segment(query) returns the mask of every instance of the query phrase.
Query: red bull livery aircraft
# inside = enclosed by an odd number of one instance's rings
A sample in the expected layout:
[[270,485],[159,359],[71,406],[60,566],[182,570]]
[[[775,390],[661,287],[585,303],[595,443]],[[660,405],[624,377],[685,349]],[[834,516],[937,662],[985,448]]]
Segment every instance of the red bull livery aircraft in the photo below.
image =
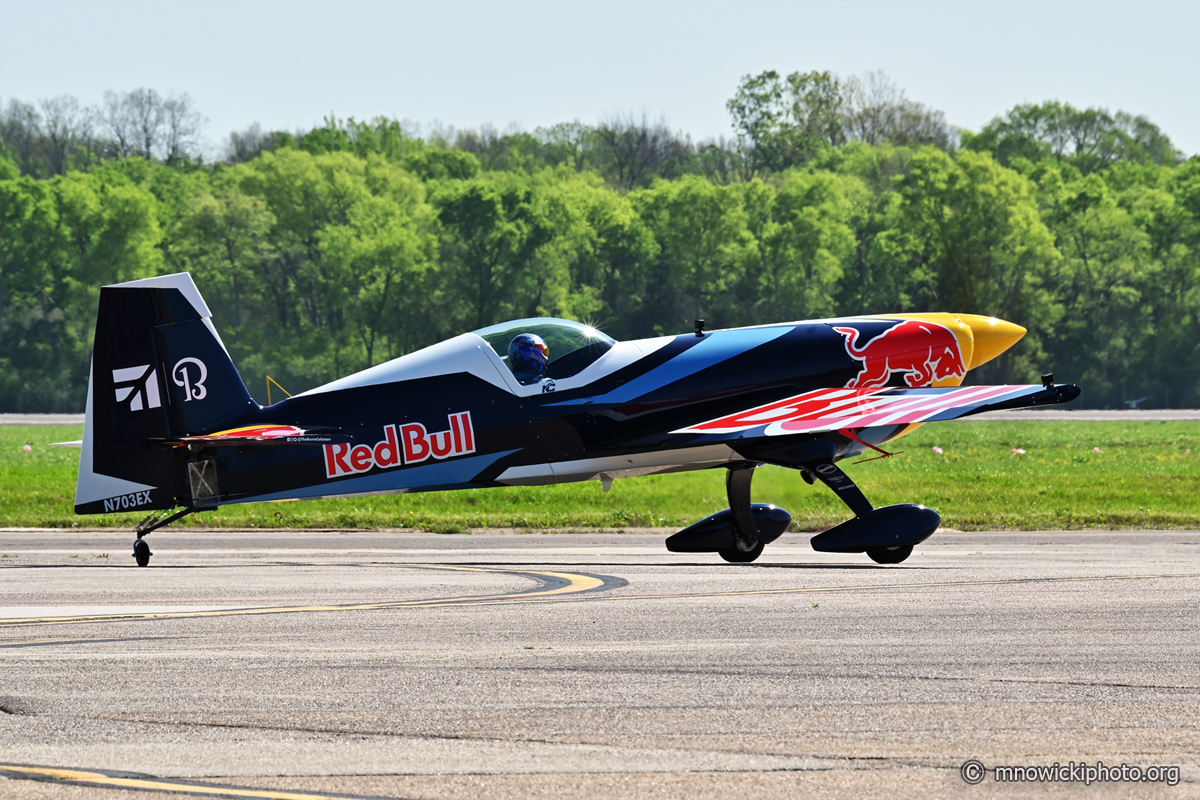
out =
[[810,485],[819,480],[847,504],[854,517],[811,539],[817,551],[861,553],[884,565],[902,561],[941,524],[937,512],[917,504],[873,507],[837,462],[881,447],[922,422],[952,420],[988,410],[1066,403],[1080,391],[1044,375],[1041,385],[962,386],[969,370],[994,358],[1022,338],[1024,328],[995,318],[951,313],[898,314],[804,321],[707,332],[699,320],[694,332],[619,343],[592,327],[561,319],[523,319],[470,332],[265,407],[252,400],[211,321],[211,313],[189,275],[176,274],[104,287],[101,292],[75,506],[79,515],[141,509],[151,513],[137,528],[133,556],[144,567],[151,554],[144,535],[182,516],[227,504],[596,480],[607,491],[615,478],[702,469],[725,469],[729,507],[667,538],[667,548],[677,552],[712,552],[731,562],[751,562],[786,529],[792,517],[775,505],[750,503],[754,469],[766,463],[795,469]]

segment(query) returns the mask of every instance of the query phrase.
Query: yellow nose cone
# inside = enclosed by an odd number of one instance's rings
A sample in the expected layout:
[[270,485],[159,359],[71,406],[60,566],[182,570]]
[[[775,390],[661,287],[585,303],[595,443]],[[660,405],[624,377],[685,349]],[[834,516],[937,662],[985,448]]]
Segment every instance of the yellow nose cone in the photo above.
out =
[[[877,317],[909,319],[919,319],[943,325],[952,331],[959,343],[963,360],[969,371],[993,359],[1018,342],[1027,332],[1025,328],[998,318],[967,314],[955,314],[943,312],[925,312],[873,315]],[[962,377],[934,382],[933,386],[955,386],[961,383]]]
[[974,343],[968,369],[973,369],[993,359],[1017,343],[1026,334],[1026,328],[997,318],[965,314],[956,314],[957,319],[969,326],[972,331]]

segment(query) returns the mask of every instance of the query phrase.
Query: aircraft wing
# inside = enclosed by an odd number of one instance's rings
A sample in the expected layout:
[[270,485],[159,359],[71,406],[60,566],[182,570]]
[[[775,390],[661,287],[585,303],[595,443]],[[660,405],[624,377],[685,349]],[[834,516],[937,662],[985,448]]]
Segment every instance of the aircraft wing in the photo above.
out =
[[1068,402],[1078,396],[1079,388],[1071,385],[1001,385],[910,389],[885,387],[862,389],[832,388],[815,390],[672,431],[676,434],[763,436],[780,436],[950,420],[990,410],[1030,407]]

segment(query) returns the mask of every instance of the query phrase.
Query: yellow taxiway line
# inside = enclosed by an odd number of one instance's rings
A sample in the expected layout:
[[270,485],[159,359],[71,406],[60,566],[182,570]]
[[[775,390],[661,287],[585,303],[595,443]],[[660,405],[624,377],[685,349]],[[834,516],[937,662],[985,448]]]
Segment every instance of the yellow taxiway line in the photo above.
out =
[[138,778],[113,776],[102,772],[6,764],[0,763],[0,774],[12,778],[23,778],[43,781],[47,780],[69,784],[121,789],[128,789],[232,798],[267,798],[271,800],[339,800],[348,796],[273,790],[265,790],[215,784],[165,780],[151,777]]
[[[570,596],[626,585],[620,578],[546,571],[492,569],[438,565],[402,565],[407,568],[496,573],[529,577],[544,582],[540,588],[514,593],[355,604],[257,607],[179,612],[159,612],[0,619],[0,629],[8,628],[83,623],[264,615],[306,612],[322,612],[493,605],[550,602],[575,598]],[[853,592],[875,592],[1071,583],[1090,583],[1114,580],[1144,580],[1200,577],[1200,573],[1109,575],[1041,578],[1016,578],[988,580],[858,585],[777,589],[758,589],[684,593],[604,595],[591,598],[597,601],[618,601],[756,596]],[[22,641],[18,644],[53,643],[51,639]]]
[[79,615],[75,616],[18,618],[0,620],[0,628],[103,622],[281,614],[285,613],[372,610],[403,608],[423,608],[464,605],[480,605],[555,598],[597,590],[610,584],[605,579],[594,576],[560,572],[521,570],[506,570],[437,565],[404,565],[408,568],[504,574],[528,577],[542,581],[542,586],[535,589],[506,594],[456,597],[357,604],[257,607],[201,611]]
[[94,637],[46,638],[19,640],[4,639],[0,641],[0,649],[4,648],[27,647],[32,646],[77,643],[96,643],[128,641],[125,637]]

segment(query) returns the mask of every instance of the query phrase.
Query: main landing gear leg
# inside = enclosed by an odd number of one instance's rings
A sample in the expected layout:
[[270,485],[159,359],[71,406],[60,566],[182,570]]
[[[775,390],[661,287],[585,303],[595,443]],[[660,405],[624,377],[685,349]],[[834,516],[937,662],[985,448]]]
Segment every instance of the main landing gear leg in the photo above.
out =
[[759,464],[752,462],[741,462],[728,468],[726,479],[727,497],[732,514],[732,518],[735,541],[732,547],[718,550],[718,554],[726,561],[732,563],[749,563],[757,559],[763,551],[765,544],[759,537],[751,505],[751,487],[754,471]]
[[858,516],[864,516],[873,510],[873,506],[849,476],[830,460],[822,459],[802,463],[801,467],[809,484],[812,477],[820,480],[827,486]]
[[[821,480],[828,487],[860,518],[869,515],[875,509],[850,477],[830,460],[821,459],[802,463],[805,478],[811,483],[811,477]],[[891,547],[870,547],[864,552],[875,562],[881,564],[898,564],[907,559],[913,551],[913,544]]]
[[133,544],[133,555],[138,567],[147,567],[152,554],[144,537],[151,532],[167,525],[191,513],[202,511],[215,510],[216,506],[197,508],[187,507],[171,514],[169,509],[153,513],[148,516],[135,528],[136,538]]

